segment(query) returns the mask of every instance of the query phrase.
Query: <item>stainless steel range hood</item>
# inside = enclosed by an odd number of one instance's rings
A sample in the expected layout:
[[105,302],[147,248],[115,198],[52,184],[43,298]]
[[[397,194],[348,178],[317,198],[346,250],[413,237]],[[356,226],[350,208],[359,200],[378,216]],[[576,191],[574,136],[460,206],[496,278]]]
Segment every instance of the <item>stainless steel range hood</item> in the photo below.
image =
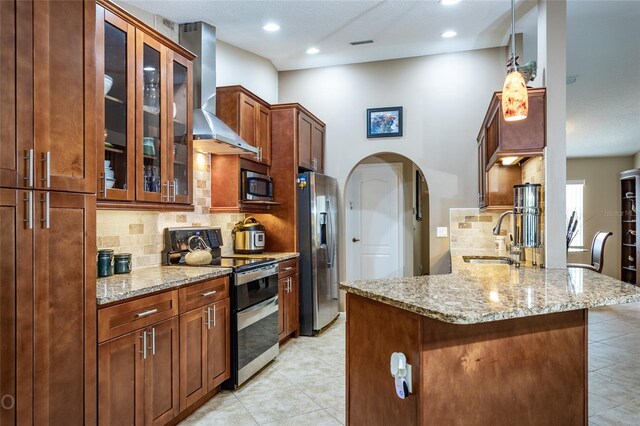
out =
[[193,115],[193,143],[194,149],[201,152],[217,154],[258,154],[258,149],[250,145],[217,117],[215,116],[216,108],[216,41],[215,28],[203,22],[197,22],[180,25],[180,44],[198,56],[193,62],[194,100],[195,109]]

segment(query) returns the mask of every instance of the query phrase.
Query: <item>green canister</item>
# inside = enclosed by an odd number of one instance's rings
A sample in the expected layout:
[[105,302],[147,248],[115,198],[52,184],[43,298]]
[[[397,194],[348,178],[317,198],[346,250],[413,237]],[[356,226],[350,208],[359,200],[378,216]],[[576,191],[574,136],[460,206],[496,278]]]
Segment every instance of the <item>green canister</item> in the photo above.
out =
[[115,274],[125,274],[131,272],[132,258],[132,253],[118,253],[120,254],[115,254],[114,259],[114,270]]
[[110,249],[103,249],[98,251],[97,262],[97,273],[98,277],[105,277],[110,276],[114,274],[114,250]]

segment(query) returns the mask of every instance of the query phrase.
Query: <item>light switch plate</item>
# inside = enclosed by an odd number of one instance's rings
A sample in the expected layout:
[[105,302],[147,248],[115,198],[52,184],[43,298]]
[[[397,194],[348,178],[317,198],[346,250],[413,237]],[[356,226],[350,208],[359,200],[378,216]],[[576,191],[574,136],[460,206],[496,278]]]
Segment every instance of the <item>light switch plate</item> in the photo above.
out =
[[448,236],[448,228],[446,227],[437,227],[437,229],[436,236],[439,238],[444,238]]

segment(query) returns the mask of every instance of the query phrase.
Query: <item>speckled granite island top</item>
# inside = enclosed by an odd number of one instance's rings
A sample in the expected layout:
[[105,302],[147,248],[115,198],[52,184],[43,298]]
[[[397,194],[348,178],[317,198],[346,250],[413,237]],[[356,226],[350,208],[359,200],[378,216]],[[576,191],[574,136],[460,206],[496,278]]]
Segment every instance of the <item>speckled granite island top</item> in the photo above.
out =
[[471,324],[560,312],[610,305],[640,301],[640,290],[634,286],[592,271],[574,268],[566,269],[544,269],[528,267],[515,268],[507,265],[495,265],[467,264],[460,258],[453,258],[453,273],[446,275],[436,275],[391,279],[342,282],[340,288],[350,293],[372,299],[435,319],[456,324]]
[[229,268],[205,267],[175,266],[157,266],[135,269],[129,274],[114,275],[110,277],[98,278],[96,292],[98,306],[120,301],[139,296],[173,288],[230,274],[233,271]]
[[295,252],[264,252],[257,254],[234,254],[233,257],[252,258],[273,258],[278,261],[282,261],[291,259],[299,257],[299,253]]

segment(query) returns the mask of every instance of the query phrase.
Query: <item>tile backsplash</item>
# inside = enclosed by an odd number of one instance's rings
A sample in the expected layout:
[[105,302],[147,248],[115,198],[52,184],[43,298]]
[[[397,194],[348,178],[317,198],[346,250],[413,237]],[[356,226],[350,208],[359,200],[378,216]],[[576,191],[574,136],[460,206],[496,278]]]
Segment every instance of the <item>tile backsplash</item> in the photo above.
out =
[[[492,230],[496,224],[501,212],[496,212],[490,211],[480,212],[478,208],[452,208],[450,211],[450,246],[451,256],[474,255],[497,256],[505,256],[509,254],[504,250],[499,250],[496,241],[497,237],[492,234]],[[510,215],[503,220],[500,237],[506,237],[508,228],[510,230]]]
[[157,212],[118,210],[99,210],[97,214],[97,244],[100,249],[107,248],[114,249],[116,253],[124,252],[132,254],[134,268],[144,266],[155,266],[161,264],[161,252],[163,248],[163,232],[165,227],[188,226],[221,226],[224,244],[222,248],[223,255],[233,253],[231,237],[231,232],[235,223],[245,218],[245,214],[210,214],[209,209],[211,198],[210,165],[210,156],[197,153],[194,156],[194,212]]

